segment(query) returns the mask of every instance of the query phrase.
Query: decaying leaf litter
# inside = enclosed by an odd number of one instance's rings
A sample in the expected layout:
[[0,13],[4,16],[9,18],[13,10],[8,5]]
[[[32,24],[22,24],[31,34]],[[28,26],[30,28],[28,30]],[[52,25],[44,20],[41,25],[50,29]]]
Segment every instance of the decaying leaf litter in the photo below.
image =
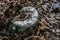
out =
[[[3,40],[60,40],[60,1],[58,0],[0,0],[0,39]],[[33,26],[25,29],[24,31],[20,31],[20,28],[12,24],[11,20],[16,19],[16,17],[18,17],[18,15],[22,15],[18,13],[21,13],[20,10],[25,7],[27,7],[28,6],[35,8],[38,12],[39,16],[36,26],[35,24],[33,28]],[[23,14],[23,16],[24,16],[24,15]],[[17,19],[18,19],[19,18],[17,18]]]

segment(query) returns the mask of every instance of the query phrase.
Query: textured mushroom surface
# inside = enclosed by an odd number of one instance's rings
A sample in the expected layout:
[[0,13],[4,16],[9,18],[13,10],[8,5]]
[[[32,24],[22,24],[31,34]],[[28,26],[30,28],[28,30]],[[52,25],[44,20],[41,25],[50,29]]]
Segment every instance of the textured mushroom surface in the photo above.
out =
[[[28,17],[24,20],[20,20],[18,21],[13,19],[12,22],[12,23],[18,27],[18,26],[23,29],[24,27],[24,29],[31,26],[35,25],[38,19],[38,13],[36,9],[32,7],[24,7],[23,9],[22,7],[22,12],[26,12],[25,14],[26,14],[25,18],[26,16]],[[22,14],[23,14],[24,13],[22,13]]]

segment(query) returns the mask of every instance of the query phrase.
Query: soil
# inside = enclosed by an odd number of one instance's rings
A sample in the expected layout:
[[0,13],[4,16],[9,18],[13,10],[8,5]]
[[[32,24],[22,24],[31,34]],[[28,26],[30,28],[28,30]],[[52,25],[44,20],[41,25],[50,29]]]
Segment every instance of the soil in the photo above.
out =
[[[0,40],[60,40],[60,1],[58,0],[0,0]],[[12,20],[17,16],[21,15],[20,12],[21,14],[20,10],[24,7],[28,7],[27,6],[33,7],[37,10],[39,15],[38,22],[33,28],[33,26],[25,29],[24,31],[19,31],[20,28],[18,27],[13,24],[12,24],[11,20]],[[25,15],[21,16],[24,17],[24,16]]]

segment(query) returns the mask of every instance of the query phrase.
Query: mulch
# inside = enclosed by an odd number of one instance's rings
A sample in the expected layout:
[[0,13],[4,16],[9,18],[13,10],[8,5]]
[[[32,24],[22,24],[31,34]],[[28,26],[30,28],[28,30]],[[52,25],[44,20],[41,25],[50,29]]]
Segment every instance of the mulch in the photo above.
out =
[[[59,0],[55,1],[57,0],[0,0],[0,40],[60,40],[60,9],[58,8],[52,9],[51,11],[52,3],[59,3],[60,3],[60,1]],[[17,26],[15,30],[12,29],[15,25],[12,24],[11,21],[15,16],[20,15],[18,13],[20,12],[18,11],[22,9],[20,8],[26,7],[29,6],[33,7],[38,11],[39,15],[38,22],[35,26],[36,27],[27,28],[27,29],[23,31],[19,31],[19,29]],[[59,4],[57,4],[57,5],[58,5]],[[46,8],[46,6],[47,6],[47,7]],[[58,10],[58,11],[57,12],[57,10]]]

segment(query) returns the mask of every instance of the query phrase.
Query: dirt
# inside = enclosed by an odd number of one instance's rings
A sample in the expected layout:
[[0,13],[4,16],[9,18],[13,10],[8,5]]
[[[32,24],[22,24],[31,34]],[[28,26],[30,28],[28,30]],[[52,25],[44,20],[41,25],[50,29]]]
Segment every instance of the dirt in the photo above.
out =
[[[60,40],[60,1],[58,0],[0,0],[0,40]],[[33,7],[38,11],[39,17],[37,22],[38,23],[33,26],[25,29],[26,30],[20,31],[20,29],[19,31],[20,27],[14,25],[14,23],[13,25],[11,21],[17,16],[21,15],[20,12],[21,14],[20,10],[24,7],[28,7],[27,6]]]

